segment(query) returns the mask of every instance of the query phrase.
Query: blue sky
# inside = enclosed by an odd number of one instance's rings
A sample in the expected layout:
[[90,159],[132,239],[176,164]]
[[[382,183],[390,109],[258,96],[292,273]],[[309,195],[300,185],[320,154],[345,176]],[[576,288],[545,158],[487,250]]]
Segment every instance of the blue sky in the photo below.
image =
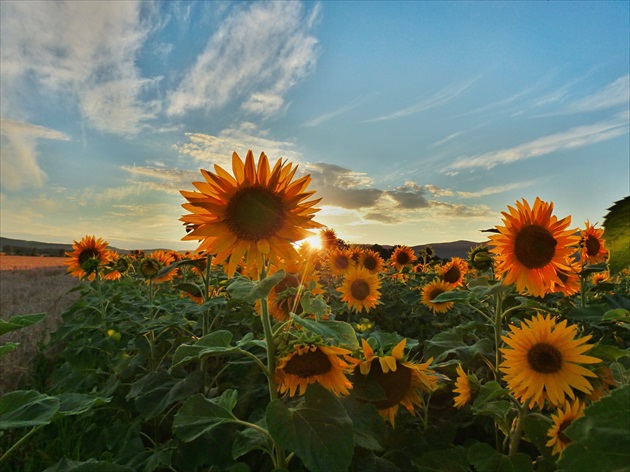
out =
[[1,234],[5,237],[64,243],[93,233],[117,247],[195,249],[195,243],[183,242],[181,189],[192,190],[191,181],[202,180],[199,168],[230,167],[231,153],[265,152],[273,163],[281,156],[299,164],[300,172],[312,174],[312,189],[323,199],[316,220],[334,229],[346,242],[412,245],[460,240],[484,241],[482,230],[501,223],[501,212],[520,199],[553,201],[558,218],[571,215],[573,228],[602,221],[608,207],[630,193],[630,3],[625,1],[471,2],[95,2],[0,2]]

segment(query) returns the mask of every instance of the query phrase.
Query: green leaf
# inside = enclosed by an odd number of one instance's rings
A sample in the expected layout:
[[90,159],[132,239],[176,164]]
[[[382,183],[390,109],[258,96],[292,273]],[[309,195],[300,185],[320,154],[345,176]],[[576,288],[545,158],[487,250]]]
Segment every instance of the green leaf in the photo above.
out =
[[471,292],[467,291],[459,290],[453,291],[443,292],[430,301],[437,303],[450,302],[464,302],[468,300],[471,296]]
[[72,416],[84,413],[95,407],[101,406],[110,402],[112,398],[107,398],[78,393],[63,393],[57,396],[60,403],[58,411],[56,416]]
[[40,322],[45,319],[46,315],[45,313],[36,313],[38,314],[16,315],[11,317],[8,321],[0,320],[0,336],[14,330],[20,329]]
[[610,254],[609,261],[609,272],[612,277],[630,264],[630,196],[618,201],[610,208],[607,214],[604,218],[603,226],[605,230],[604,235],[605,242]]
[[626,309],[622,308],[617,308],[607,311],[602,317],[602,321],[630,321],[630,311]]
[[[270,437],[264,434],[260,431],[252,428],[245,428],[244,430],[237,432],[232,448],[232,455],[233,459],[237,459],[250,452],[255,450],[259,450],[271,455],[273,448],[273,443]],[[266,425],[263,423],[258,425],[266,429]]]
[[422,455],[421,460],[414,461],[418,472],[467,472],[471,471],[467,457],[466,451],[462,446],[457,446],[450,449],[444,450],[433,450]]
[[613,391],[609,396],[603,398],[584,409],[584,416],[574,421],[564,432],[572,441],[563,452],[558,464],[559,470],[568,472],[578,470],[627,470],[630,463],[630,428],[630,385],[626,385]]
[[468,345],[464,338],[466,331],[463,326],[455,326],[455,327],[437,334],[431,339],[426,341],[424,349],[424,358],[434,357],[434,362],[440,362],[449,356],[453,356],[461,360],[462,363],[466,364],[471,361],[479,354],[483,354],[489,356],[493,349],[493,341],[486,337],[479,339],[474,345]]
[[34,390],[21,390],[7,393],[0,398],[0,430],[44,425],[50,423],[60,407],[60,402],[58,398],[52,397],[38,392]]
[[[233,336],[231,332],[226,330],[217,330],[199,339],[193,344],[182,344],[176,350],[173,356],[171,369],[182,364],[208,356],[228,353],[239,349],[239,346],[233,346],[231,343]],[[251,339],[251,335],[242,339],[241,344],[246,340]]]
[[331,320],[323,321],[317,321],[312,319],[299,317],[294,315],[292,319],[294,322],[307,330],[320,335],[325,339],[332,340],[340,346],[345,347],[353,351],[358,349],[359,346],[355,331],[351,325],[345,322]]
[[488,444],[482,443],[477,443],[469,448],[468,453],[468,458],[470,462],[475,468],[476,472],[525,472],[532,471],[532,461],[530,457],[523,453],[516,453],[512,458],[498,452]]
[[159,415],[169,406],[174,402],[183,400],[198,392],[202,384],[202,377],[200,372],[196,371],[183,378],[176,378],[164,371],[152,372],[136,381],[132,386],[126,398],[128,400],[133,399],[137,408],[139,413],[146,419],[154,418]]
[[2,345],[0,345],[0,358],[4,356],[15,349],[19,346],[19,343],[17,343],[10,342]]
[[285,270],[280,270],[260,281],[253,281],[247,277],[239,276],[235,277],[232,283],[226,289],[229,295],[233,298],[252,303],[259,299],[266,298],[273,287],[283,280],[286,275]]
[[475,398],[473,405],[474,408],[480,408],[486,403],[504,395],[510,392],[506,389],[502,388],[498,382],[494,381],[490,381],[482,385],[478,393]]
[[175,433],[182,441],[187,442],[192,441],[222,424],[235,421],[236,417],[233,415],[232,410],[236,404],[237,400],[237,392],[234,390],[226,390],[219,398],[207,399],[201,394],[195,395],[186,401],[175,416],[173,422],[173,429]]
[[527,440],[534,444],[547,461],[556,462],[551,453],[551,448],[547,447],[546,444],[550,438],[546,435],[552,424],[552,420],[548,417],[538,413],[532,413],[530,412],[523,417],[523,431]]
[[55,466],[47,468],[44,472],[134,472],[134,469],[129,467],[102,461],[98,461],[94,459],[90,459],[86,461],[79,462],[64,458],[58,462]]
[[492,417],[503,432],[507,434],[511,425],[510,417],[513,410],[513,405],[511,402],[504,400],[496,400],[494,401],[487,402],[478,407],[474,406],[474,403],[472,410],[475,415],[483,415]]
[[279,446],[295,453],[304,463],[307,469],[313,472],[324,472],[347,471],[352,460],[354,443],[352,422],[338,399],[326,389],[318,384],[312,384],[307,389],[304,405],[298,408],[287,407],[282,400],[274,400],[267,406],[266,415],[266,421],[269,427],[269,433]]
[[352,398],[345,398],[342,402],[350,418],[352,419],[354,431],[354,439],[355,445],[368,450],[381,451],[386,439],[386,428],[385,423],[373,404],[358,402]]

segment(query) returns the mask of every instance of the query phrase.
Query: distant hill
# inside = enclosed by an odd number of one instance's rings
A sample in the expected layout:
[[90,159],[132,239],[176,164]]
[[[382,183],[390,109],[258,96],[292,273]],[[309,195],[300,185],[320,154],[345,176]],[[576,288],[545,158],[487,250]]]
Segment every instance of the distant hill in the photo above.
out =
[[[0,237],[0,251],[13,254],[32,255],[41,255],[63,257],[66,252],[72,251],[72,244],[50,243],[35,241],[20,240]],[[482,243],[462,240],[451,242],[411,246],[417,252],[429,246],[438,257],[442,259],[448,259],[455,257],[466,258],[470,250]],[[131,252],[111,247],[111,249],[123,254]],[[383,245],[384,248],[391,248],[392,246]],[[144,250],[144,252],[150,252],[153,250]]]

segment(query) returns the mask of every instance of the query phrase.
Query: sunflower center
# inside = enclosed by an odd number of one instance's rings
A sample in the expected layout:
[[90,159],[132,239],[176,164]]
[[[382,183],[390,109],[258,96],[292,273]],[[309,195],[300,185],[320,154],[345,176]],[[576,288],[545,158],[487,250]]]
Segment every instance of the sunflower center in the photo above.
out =
[[402,251],[397,254],[396,259],[396,260],[399,265],[405,265],[409,263],[410,263],[411,259],[410,255],[406,252]]
[[564,443],[567,444],[571,442],[571,439],[569,438],[564,434],[564,430],[569,427],[572,423],[572,421],[568,420],[570,421],[564,420],[560,425],[558,431],[558,439]]
[[431,300],[435,299],[437,296],[445,292],[444,291],[444,290],[440,288],[434,288],[434,289],[430,291],[429,298]]
[[370,294],[370,284],[363,279],[357,279],[352,282],[350,289],[350,291],[353,297],[358,300],[363,300],[367,298]]
[[376,258],[369,256],[363,260],[363,266],[367,269],[371,271],[375,270],[377,266],[377,262]]
[[585,243],[587,251],[587,255],[590,256],[594,256],[598,255],[601,247],[601,245],[598,239],[598,238],[588,235],[586,239]]
[[313,351],[309,350],[299,355],[293,355],[289,361],[285,364],[284,371],[288,374],[295,375],[301,378],[308,378],[317,375],[322,375],[330,372],[332,365],[326,354],[319,349]]
[[459,268],[455,265],[453,265],[443,275],[443,280],[447,282],[452,284],[457,282],[460,280],[461,276],[461,272]]
[[340,255],[336,256],[334,261],[335,265],[338,269],[345,269],[349,266],[350,260],[349,258],[343,255]]
[[89,248],[82,250],[78,257],[78,259],[79,265],[83,265],[84,263],[93,258],[98,258],[99,256],[99,251],[93,248]]
[[539,343],[530,348],[527,354],[527,360],[532,369],[537,372],[543,374],[548,374],[560,371],[562,367],[562,353],[557,348],[550,344],[544,343]]
[[283,207],[281,198],[265,188],[259,187],[245,187],[236,192],[227,205],[225,213],[225,222],[230,230],[241,239],[255,241],[273,236],[281,227],[285,219],[285,211]]
[[516,237],[514,251],[516,257],[521,264],[530,269],[538,269],[544,267],[553,259],[557,242],[551,233],[544,227],[537,225],[530,225],[523,227]]
[[369,375],[377,382],[384,392],[386,399],[379,400],[371,402],[380,410],[386,409],[396,405],[405,398],[411,386],[412,374],[412,370],[398,362],[396,371],[390,371],[385,374],[382,370],[380,362],[372,362]]

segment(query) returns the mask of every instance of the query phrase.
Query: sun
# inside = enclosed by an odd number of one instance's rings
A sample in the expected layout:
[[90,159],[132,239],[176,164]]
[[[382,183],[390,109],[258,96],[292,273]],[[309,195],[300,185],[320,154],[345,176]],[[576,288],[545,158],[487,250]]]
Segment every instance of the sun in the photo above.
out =
[[318,250],[322,249],[322,243],[321,238],[318,233],[318,235],[312,236],[304,239],[298,242],[298,246],[303,246],[301,245],[307,244],[312,249]]

